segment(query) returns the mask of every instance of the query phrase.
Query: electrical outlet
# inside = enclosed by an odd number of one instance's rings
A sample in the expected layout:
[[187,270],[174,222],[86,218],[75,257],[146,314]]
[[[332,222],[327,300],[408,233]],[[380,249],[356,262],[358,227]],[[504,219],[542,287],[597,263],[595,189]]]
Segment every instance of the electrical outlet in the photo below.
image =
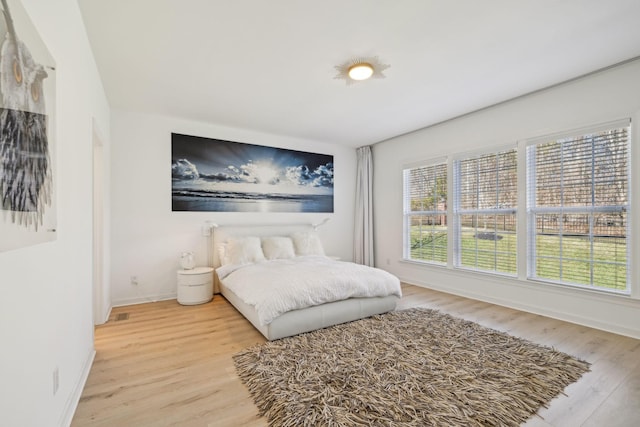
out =
[[136,286],[138,285],[138,277],[136,276],[131,276],[130,279],[130,284]]
[[58,369],[57,365],[53,371],[53,395],[55,396],[58,390],[59,386],[59,367]]

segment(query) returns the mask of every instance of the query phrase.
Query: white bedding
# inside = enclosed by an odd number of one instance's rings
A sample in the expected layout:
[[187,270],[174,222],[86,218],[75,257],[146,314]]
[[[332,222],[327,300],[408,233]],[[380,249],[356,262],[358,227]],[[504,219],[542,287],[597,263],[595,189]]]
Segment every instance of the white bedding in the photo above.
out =
[[261,325],[266,325],[285,312],[351,298],[395,296],[401,298],[401,289],[399,279],[386,271],[353,263],[336,261],[323,256],[302,256],[291,259],[281,259],[242,265],[228,265],[217,268],[216,273],[225,286],[246,303],[255,307]]

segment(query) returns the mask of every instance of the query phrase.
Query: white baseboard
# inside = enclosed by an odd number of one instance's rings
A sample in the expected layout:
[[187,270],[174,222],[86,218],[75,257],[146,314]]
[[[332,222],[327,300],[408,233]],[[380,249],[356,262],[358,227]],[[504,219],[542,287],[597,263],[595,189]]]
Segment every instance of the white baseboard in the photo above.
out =
[[62,427],[69,427],[71,423],[76,410],[83,391],[90,372],[96,353],[95,349],[92,348],[88,355],[77,383],[68,399],[59,424]]
[[109,305],[108,306],[104,312],[105,312],[105,314],[102,319],[98,319],[100,320],[93,326],[96,326],[104,324],[109,320],[112,309],[112,307],[113,306]]
[[[414,280],[407,278],[401,278],[402,282],[451,294],[502,306],[573,323],[633,338],[640,339],[640,331],[637,324],[626,324],[622,322],[613,322],[608,318],[595,315],[587,316],[577,310],[568,309],[571,304],[567,303],[567,310],[563,311],[550,309],[539,303],[536,303],[535,298],[525,298],[517,300],[502,298],[482,291],[480,285],[477,291],[450,286],[444,286],[439,283],[428,281]],[[638,308],[637,301],[624,302],[620,301],[613,302],[603,297],[600,303],[605,311],[614,312],[628,318],[635,318]],[[550,298],[573,300],[578,295],[571,295],[571,291],[557,290],[553,291],[548,289]],[[598,298],[596,295],[589,298]],[[585,294],[580,296],[584,298]]]
[[102,323],[104,324],[105,323],[109,320],[111,312],[113,307],[110,304],[107,311],[106,309],[106,314],[105,318],[104,318]]
[[132,305],[137,304],[154,302],[173,299],[177,299],[177,295],[176,291],[171,293],[164,294],[145,296],[140,296],[112,301],[112,307],[116,307]]

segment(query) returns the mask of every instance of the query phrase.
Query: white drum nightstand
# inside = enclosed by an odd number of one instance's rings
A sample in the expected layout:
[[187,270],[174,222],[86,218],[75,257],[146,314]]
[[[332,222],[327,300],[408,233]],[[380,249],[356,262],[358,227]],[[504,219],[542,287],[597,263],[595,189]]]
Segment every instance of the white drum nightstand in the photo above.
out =
[[213,268],[209,267],[195,267],[197,268],[186,270],[177,270],[177,302],[183,305],[193,305],[205,303],[209,301],[213,298]]

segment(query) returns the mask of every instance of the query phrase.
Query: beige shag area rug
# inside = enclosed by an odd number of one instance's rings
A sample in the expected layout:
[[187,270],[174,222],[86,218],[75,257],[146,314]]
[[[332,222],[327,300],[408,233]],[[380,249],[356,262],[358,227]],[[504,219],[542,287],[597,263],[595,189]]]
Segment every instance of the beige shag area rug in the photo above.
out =
[[267,417],[270,426],[518,426],[589,370],[589,364],[557,351],[432,310],[418,308],[393,312],[293,337],[258,345],[234,355],[236,370],[252,395],[261,415]]

